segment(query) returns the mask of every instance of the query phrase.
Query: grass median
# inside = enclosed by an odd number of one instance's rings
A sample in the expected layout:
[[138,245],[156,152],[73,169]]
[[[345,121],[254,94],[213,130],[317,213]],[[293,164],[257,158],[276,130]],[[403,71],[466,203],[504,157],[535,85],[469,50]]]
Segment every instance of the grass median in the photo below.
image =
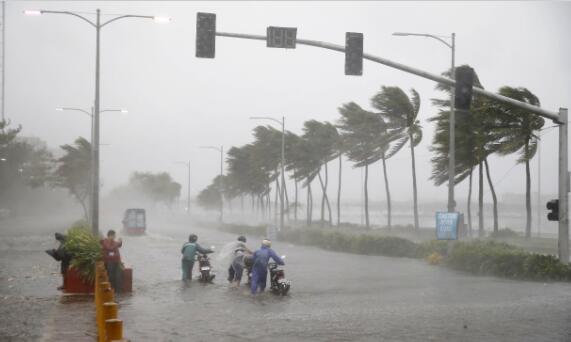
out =
[[[514,279],[541,281],[571,281],[571,266],[563,264],[553,255],[528,252],[520,247],[501,242],[487,240],[457,241],[448,253],[448,245],[447,241],[429,240],[416,242],[397,236],[381,235],[369,232],[358,233],[308,227],[304,228],[290,229],[278,233],[279,240],[296,244],[313,246],[329,250],[356,254],[373,255],[392,257],[423,258],[433,264],[441,264],[446,267],[479,275],[488,275]],[[218,228],[224,231],[240,235],[241,234],[253,235],[262,237],[266,235],[266,226],[262,225],[256,226],[233,224],[226,224]]]

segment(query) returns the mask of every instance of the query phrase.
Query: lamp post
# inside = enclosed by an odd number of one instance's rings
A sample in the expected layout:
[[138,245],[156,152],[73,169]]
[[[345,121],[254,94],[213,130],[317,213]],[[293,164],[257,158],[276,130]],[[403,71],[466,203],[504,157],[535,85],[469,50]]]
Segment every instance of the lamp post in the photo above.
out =
[[275,122],[281,125],[282,130],[281,153],[281,178],[280,201],[280,231],[284,229],[284,204],[285,182],[285,118],[283,115],[281,122],[277,119],[272,117],[250,117],[251,120],[270,120]]
[[187,190],[188,194],[187,201],[187,207],[186,212],[187,210],[187,215],[190,215],[190,203],[191,199],[190,190],[190,159],[188,162],[180,161],[176,161],[173,163],[185,165],[187,167],[188,173],[188,179]]
[[91,226],[93,234],[99,235],[99,127],[100,105],[100,33],[102,28],[111,23],[126,18],[138,18],[151,19],[157,22],[170,22],[170,18],[153,16],[133,15],[122,15],[109,19],[101,24],[101,11],[97,8],[95,23],[80,14],[68,11],[36,10],[25,10],[24,14],[30,16],[40,16],[46,14],[59,14],[75,16],[95,28],[96,34],[95,65],[95,93],[93,117],[93,141],[91,142],[93,167],[92,169],[93,177],[91,207],[92,219]]
[[[455,94],[455,90],[454,86],[451,86],[450,95],[450,105],[449,128],[449,149],[448,192],[448,212],[454,212],[456,204],[455,201],[454,187],[455,169]],[[451,73],[450,78],[455,79],[455,33],[452,33],[451,36],[440,36],[428,34],[416,33],[394,32],[393,36],[416,36],[432,38],[439,41],[451,49]],[[450,39],[450,43],[446,41],[442,38]]]
[[219,186],[220,202],[220,223],[223,223],[223,164],[223,157],[224,153],[223,150],[223,146],[218,147],[214,146],[200,146],[200,148],[205,149],[211,149],[220,152],[220,182]]

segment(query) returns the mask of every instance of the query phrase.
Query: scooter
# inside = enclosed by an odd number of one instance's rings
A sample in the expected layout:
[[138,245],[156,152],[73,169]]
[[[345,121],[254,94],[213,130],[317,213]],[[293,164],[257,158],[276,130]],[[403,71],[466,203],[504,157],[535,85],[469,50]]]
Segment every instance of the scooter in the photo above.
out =
[[213,274],[210,259],[207,254],[198,253],[197,257],[200,274],[198,278],[199,281],[202,282],[207,283],[212,282],[215,277],[215,274]]
[[[272,293],[277,295],[284,296],[289,292],[291,286],[291,282],[285,278],[285,273],[283,269],[279,267],[279,265],[274,262],[268,263],[268,268],[270,272],[270,289]],[[286,256],[281,256],[283,260]]]

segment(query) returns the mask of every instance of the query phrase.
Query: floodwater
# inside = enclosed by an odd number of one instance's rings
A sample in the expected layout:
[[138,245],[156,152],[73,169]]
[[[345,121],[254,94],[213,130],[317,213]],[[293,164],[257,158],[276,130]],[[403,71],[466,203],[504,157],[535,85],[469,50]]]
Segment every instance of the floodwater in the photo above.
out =
[[[571,341],[571,284],[526,282],[474,276],[427,264],[421,260],[345,254],[276,242],[273,247],[280,255],[287,255],[285,270],[287,278],[293,282],[289,296],[279,297],[267,294],[252,298],[245,287],[231,289],[225,279],[227,265],[217,261],[216,252],[212,257],[217,277],[212,284],[201,284],[195,281],[185,285],[180,279],[180,248],[190,232],[198,234],[200,243],[206,246],[214,245],[218,251],[237,236],[195,225],[180,223],[157,224],[150,220],[148,235],[140,237],[123,236],[124,246],[121,251],[124,262],[134,268],[134,294],[117,296],[120,306],[119,317],[124,320],[124,337],[134,341],[436,341]],[[62,321],[77,331],[81,341],[94,340],[90,318],[94,309],[89,302],[62,303],[55,288],[59,282],[56,263],[43,256],[41,251],[54,245],[37,236],[12,238],[10,243],[0,243],[0,314],[1,320],[0,341],[55,341]],[[248,236],[248,245],[252,248],[259,244],[259,238]]]

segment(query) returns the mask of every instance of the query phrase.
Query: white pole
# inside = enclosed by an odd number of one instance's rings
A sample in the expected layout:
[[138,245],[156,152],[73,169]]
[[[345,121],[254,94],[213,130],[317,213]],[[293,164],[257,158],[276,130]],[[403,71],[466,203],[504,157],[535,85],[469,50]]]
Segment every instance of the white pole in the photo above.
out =
[[568,110],[565,108],[560,108],[559,113],[559,120],[561,123],[559,126],[559,214],[558,231],[558,253],[560,261],[565,264],[569,263],[569,228],[568,205],[569,182],[568,163]]

